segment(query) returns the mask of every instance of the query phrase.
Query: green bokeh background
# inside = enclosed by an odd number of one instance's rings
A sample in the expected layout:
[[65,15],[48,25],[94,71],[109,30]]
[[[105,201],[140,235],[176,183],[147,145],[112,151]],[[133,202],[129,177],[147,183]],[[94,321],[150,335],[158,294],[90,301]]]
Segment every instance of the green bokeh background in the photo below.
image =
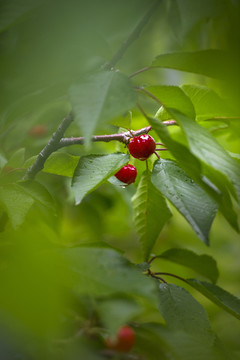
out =
[[[99,67],[110,59],[151,5],[152,1],[138,0],[42,1],[0,1],[0,45],[1,49],[0,62],[0,154],[2,161],[9,160],[20,148],[25,148],[24,160],[39,153],[70,108],[68,93],[70,85],[76,83],[84,75]],[[41,207],[34,205],[19,229],[13,230],[9,222],[0,234],[1,280],[3,285],[1,289],[2,322],[0,329],[3,356],[8,359],[9,343],[11,349],[18,348],[24,343],[25,352],[31,354],[35,345],[38,350],[38,358],[46,358],[53,334],[62,340],[73,328],[66,305],[72,302],[64,288],[70,281],[67,265],[55,250],[60,246],[68,247],[100,242],[121,250],[131,262],[138,263],[142,261],[142,254],[132,219],[131,197],[135,192],[137,183],[124,189],[106,183],[85,198],[80,205],[75,206],[69,178],[42,173],[36,178],[48,188],[57,206],[57,214],[48,213]],[[118,70],[128,75],[150,64],[156,55],[177,51],[192,51],[210,48],[220,48],[230,50],[233,58],[237,61],[240,57],[239,1],[223,0],[218,1],[164,0],[138,38],[131,46],[117,65]],[[171,207],[174,215],[164,228],[154,248],[155,255],[172,247],[188,248],[196,252],[212,255],[217,261],[220,272],[219,285],[239,297],[240,264],[239,260],[240,248],[239,235],[232,230],[221,215],[217,215],[210,233],[210,248],[203,244],[180,214]],[[132,83],[148,85],[166,84],[178,85],[191,83],[210,86],[239,111],[239,68],[225,68],[228,81],[223,84],[216,80],[197,75],[164,69],[155,69],[139,74]],[[212,326],[224,343],[240,355],[240,322],[221,310],[200,295],[188,290],[206,307]],[[226,150],[240,154],[239,136],[240,132],[239,120],[235,120],[227,129],[218,128],[213,134]],[[184,277],[196,276],[181,266],[174,265],[164,260],[156,260],[153,270],[172,272]],[[135,322],[155,321],[162,318],[149,304],[146,313],[139,311],[139,303],[135,308]],[[110,153],[117,150],[126,151],[123,145],[112,143],[93,144],[90,153]],[[69,354],[75,353],[80,348],[86,359],[98,359],[85,341],[69,346]],[[127,298],[122,301],[116,300],[116,307],[123,318],[128,320],[128,308],[132,316],[132,304]],[[131,128],[135,130],[147,125],[146,120],[133,108]],[[28,133],[32,126],[46,124],[47,132],[43,137],[35,138]],[[85,306],[84,302],[78,305],[83,313],[78,316],[86,321],[97,304]],[[141,104],[150,114],[154,114],[159,107],[151,101],[140,98]],[[88,153],[83,146],[73,146],[64,151],[80,156]],[[72,136],[82,136],[77,126],[73,123],[65,135]],[[182,141],[182,135],[179,129],[170,129],[175,140]],[[134,160],[130,161],[137,166],[139,174],[144,170],[144,164]],[[101,131],[111,133],[118,131],[115,126],[109,126]],[[115,332],[114,324],[107,318],[104,322]],[[99,305],[100,314],[105,313],[106,304]],[[10,273],[4,270],[9,261],[12,265]],[[15,167],[21,167],[21,159],[16,159]],[[4,330],[7,322],[11,336]],[[164,152],[162,156],[168,158],[169,154]],[[69,355],[69,359],[75,359],[74,355]]]

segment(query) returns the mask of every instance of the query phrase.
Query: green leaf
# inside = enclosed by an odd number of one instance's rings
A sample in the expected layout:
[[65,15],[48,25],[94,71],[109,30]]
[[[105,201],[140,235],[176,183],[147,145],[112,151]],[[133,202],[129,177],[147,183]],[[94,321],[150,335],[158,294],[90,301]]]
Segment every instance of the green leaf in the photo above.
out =
[[145,89],[148,91],[160,100],[161,104],[166,107],[172,108],[181,112],[191,118],[195,119],[195,110],[193,105],[190,99],[185,93],[182,89],[176,86],[167,86],[164,85],[160,86],[150,86]]
[[207,244],[209,244],[208,235],[213,221],[217,211],[217,203],[200,187],[190,178],[187,175],[173,160],[156,160],[152,174],[152,179],[153,183],[159,190],[177,209],[191,225],[198,236]]
[[187,279],[187,280],[190,285],[201,293],[214,303],[235,317],[239,319],[240,319],[240,299],[236,297],[220,287],[216,285],[207,282],[201,281],[194,279]]
[[207,338],[211,336],[211,329],[209,321],[207,314],[205,310],[185,289],[178,286],[174,284],[159,284],[159,307],[160,311],[166,322],[169,329],[173,329],[175,331],[179,330],[185,333],[197,333],[203,337],[201,338]]
[[39,5],[42,1],[43,0],[22,0],[8,1],[4,0],[6,1],[1,1],[0,8],[0,32],[1,32],[7,29],[11,26],[18,21],[22,19],[31,11]]
[[144,258],[147,261],[154,245],[158,238],[160,232],[167,221],[171,217],[171,213],[167,205],[165,200],[159,191],[153,185],[151,181],[150,175],[148,172],[144,172],[138,186],[136,194],[134,195],[132,199],[134,215],[134,220],[135,226],[139,236],[142,247]]
[[69,94],[74,114],[75,120],[85,138],[85,144],[89,145],[91,138],[95,131],[101,124],[106,123],[129,110],[136,104],[136,95],[129,79],[124,75],[114,71],[102,71],[92,75],[81,83],[71,86]]
[[53,199],[48,191],[43,185],[36,181],[23,181],[18,183],[18,187],[19,186],[24,190],[26,194],[30,195],[33,199],[49,209],[55,210]]
[[76,204],[80,203],[84,196],[93,191],[110,177],[116,173],[119,169],[129,161],[129,155],[118,153],[117,154],[101,155],[92,155],[81,157],[75,170],[72,182],[72,186],[73,190],[75,196]]
[[95,297],[110,296],[119,293],[136,296],[140,296],[152,301],[156,302],[156,291],[155,282],[141,273],[121,255],[117,251],[107,248],[85,247],[74,248],[64,249],[62,253],[68,263],[69,267],[73,274],[73,289],[77,294],[86,296],[86,294]]
[[[49,173],[68,177],[72,177],[79,160],[79,156],[74,156],[67,153],[55,152],[57,153],[52,153],[46,161],[44,165],[44,167],[42,171]],[[27,168],[31,166],[35,161],[37,157],[35,156],[30,158],[24,163],[24,168]]]
[[226,190],[226,186],[221,186],[221,193],[216,187],[213,183],[219,183],[219,178],[221,178],[222,174],[215,170],[211,173],[210,171],[209,175],[212,180],[212,182],[205,176],[203,174],[202,165],[197,157],[190,152],[188,148],[172,139],[169,133],[167,128],[158,120],[153,118],[148,118],[149,122],[167,147],[178,161],[183,170],[207,192],[219,205],[219,209],[222,213],[231,226],[236,230],[238,230],[237,216],[233,208],[232,202],[227,189]]
[[[240,201],[240,166],[216,140],[209,132],[198,124],[182,114],[179,113],[172,109],[171,112],[182,128],[185,135],[186,135],[191,152],[205,164],[207,165],[206,169],[208,177],[213,181],[213,176],[214,170],[217,170],[219,175],[214,177],[214,183],[221,189],[228,186],[233,195],[237,196],[239,203]],[[224,175],[222,177],[218,176],[222,174]],[[217,178],[220,180],[216,183]]]
[[51,196],[45,187],[39,183],[35,181],[21,181],[21,182],[10,184],[6,184],[0,188],[0,203],[2,203],[11,221],[12,225],[15,229],[20,226],[23,222],[28,212],[35,201],[39,203],[47,208],[52,211],[55,211],[55,208],[53,200]]
[[9,159],[6,165],[11,167],[14,168],[20,167],[22,166],[24,162],[25,152],[25,148],[20,148],[12,154],[12,155]]
[[189,360],[193,359],[200,360],[205,359],[209,360],[228,359],[227,355],[222,345],[212,330],[209,321],[207,313],[203,307],[186,290],[173,284],[160,284],[159,289],[159,305],[160,311],[164,318],[167,324],[167,329],[161,327],[157,330],[165,342],[173,348],[177,356],[173,359]]
[[34,199],[29,195],[26,192],[22,187],[17,184],[11,184],[9,185],[5,185],[4,187],[0,187],[0,201],[5,208],[13,227],[15,229],[22,224],[26,215],[30,209],[34,202]]
[[221,50],[215,49],[209,49],[207,50],[203,50],[191,52],[178,52],[160,55],[154,60],[151,66],[154,67],[168,68],[173,69],[200,74],[210,77],[217,78],[221,78],[224,76],[226,67],[230,66],[230,59],[229,54]]
[[209,88],[205,86],[199,85],[182,85],[181,88],[187,95],[191,100],[194,106],[197,120],[201,120],[210,119],[217,117],[217,118],[232,117],[236,115],[229,107],[224,99],[219,96],[216,92]]
[[173,262],[187,267],[194,270],[214,283],[217,281],[219,274],[216,262],[211,256],[203,254],[204,255],[199,255],[190,250],[184,249],[173,248],[168,250],[157,256],[158,258],[162,258]]
[[[111,124],[120,128],[124,128],[122,130],[125,131],[130,128],[131,128],[132,117],[132,113],[133,112],[129,111],[125,113],[121,115],[120,115],[116,118],[112,119],[110,122]],[[121,129],[119,129],[119,133],[120,131]]]
[[75,156],[65,153],[52,153],[45,163],[43,171],[46,172],[59,175],[70,177],[72,177],[75,169],[79,160],[79,156]]

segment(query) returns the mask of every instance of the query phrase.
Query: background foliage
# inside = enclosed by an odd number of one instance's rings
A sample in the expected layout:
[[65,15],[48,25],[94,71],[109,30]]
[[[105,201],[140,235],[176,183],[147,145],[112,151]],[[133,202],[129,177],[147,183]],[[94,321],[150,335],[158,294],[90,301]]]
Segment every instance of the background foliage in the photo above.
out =
[[[56,1],[33,0],[11,1],[1,0],[0,5],[0,76],[1,80],[0,115],[0,276],[1,284],[0,307],[0,359],[105,359],[104,338],[115,333],[121,325],[128,323],[135,329],[137,340],[131,356],[136,359],[172,359],[236,359],[240,356],[239,255],[240,248],[238,229],[240,188],[239,183],[240,88],[239,84],[240,36],[240,2],[232,0],[162,0],[142,30],[111,72],[103,69],[154,2],[148,0]],[[112,175],[129,160],[126,146],[118,142],[90,142],[92,134],[110,134],[149,126],[153,127],[152,136],[166,145],[169,150],[160,152],[162,160],[155,161],[154,155],[149,159],[147,172],[145,162],[129,158],[139,171],[136,183],[124,188],[115,183]],[[51,154],[34,182],[22,181],[23,175],[71,109],[75,118],[65,136],[85,136],[85,144],[63,147]],[[172,273],[189,281],[185,282],[166,275],[167,285],[147,275],[150,266],[147,262],[154,255],[158,256],[151,264],[151,271]],[[179,126],[164,126],[162,121],[174,119]],[[131,78],[128,76],[147,66],[152,68]],[[146,119],[136,105],[137,101],[150,118]],[[122,354],[115,358],[128,358],[129,354]]]

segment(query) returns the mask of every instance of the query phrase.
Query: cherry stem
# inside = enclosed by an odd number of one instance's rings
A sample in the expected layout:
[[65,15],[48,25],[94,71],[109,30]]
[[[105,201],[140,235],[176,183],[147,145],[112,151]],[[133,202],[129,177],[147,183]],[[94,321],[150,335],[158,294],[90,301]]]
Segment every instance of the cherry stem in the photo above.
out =
[[159,160],[160,158],[160,157],[155,150],[154,153],[158,158]]
[[155,151],[168,151],[168,149],[166,148],[159,148],[155,149]]
[[160,145],[165,146],[165,144],[158,142],[156,142],[156,145]]
[[159,280],[165,283],[167,283],[164,279],[159,276],[157,276],[157,273],[153,273],[149,268],[148,271],[148,275],[150,275],[150,276]]
[[162,282],[167,284],[167,280],[166,282],[162,277],[158,276],[155,276],[154,274],[150,275],[154,278],[158,279],[158,280],[162,281]]
[[145,67],[135,72],[128,76],[130,78],[131,78],[139,74],[140,73],[150,70],[151,68],[152,67],[148,66],[146,67]]
[[159,258],[159,256],[153,256],[148,262],[149,266],[156,258]]
[[157,102],[159,104],[162,106],[163,106],[163,105],[159,99],[153,94],[147,90],[141,87],[136,87],[136,90],[141,93],[143,93],[147,95]]
[[189,282],[185,279],[177,275],[171,273],[165,272],[157,272],[152,274],[155,276],[156,275],[162,275],[174,277],[180,280],[186,282],[184,283],[188,283]]

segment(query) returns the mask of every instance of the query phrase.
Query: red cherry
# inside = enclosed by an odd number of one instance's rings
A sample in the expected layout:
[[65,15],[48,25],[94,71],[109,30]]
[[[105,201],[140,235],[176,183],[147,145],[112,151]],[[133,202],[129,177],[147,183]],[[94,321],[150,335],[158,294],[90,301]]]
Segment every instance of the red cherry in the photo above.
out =
[[130,153],[133,157],[143,161],[147,159],[150,155],[154,153],[156,148],[156,144],[155,141],[150,135],[145,134],[132,138],[130,141],[128,147]]
[[137,174],[137,169],[132,165],[128,164],[128,165],[123,166],[115,175],[116,178],[122,182],[128,185],[134,182],[136,182],[135,181]]
[[36,125],[31,128],[28,132],[29,135],[35,138],[40,138],[46,135],[47,133],[47,129],[46,125],[42,124],[43,125]]
[[110,337],[106,339],[105,343],[107,347],[107,348],[120,352],[129,352],[133,347],[135,343],[135,333],[133,329],[129,326],[125,325],[126,326],[123,326],[119,329],[115,338]]

